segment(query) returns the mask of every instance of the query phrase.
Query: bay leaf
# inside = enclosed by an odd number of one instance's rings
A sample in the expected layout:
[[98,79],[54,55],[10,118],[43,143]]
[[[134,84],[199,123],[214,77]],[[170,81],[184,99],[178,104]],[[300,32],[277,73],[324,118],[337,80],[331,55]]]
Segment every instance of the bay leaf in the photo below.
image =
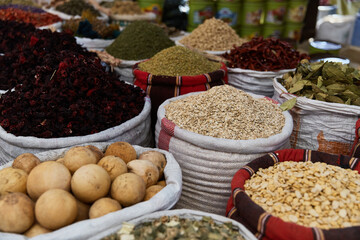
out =
[[293,85],[294,86],[287,91],[290,93],[295,93],[302,90],[304,88],[306,81],[302,80],[297,82]]
[[323,85],[320,89],[325,93],[329,92],[328,91],[326,87],[324,86]]
[[353,105],[360,106],[360,98],[356,99],[353,103]]
[[312,85],[312,89],[313,93],[324,93],[317,85],[313,84]]
[[296,97],[293,98],[286,101],[282,104],[280,105],[280,109],[284,111],[287,111],[293,108],[296,104]]
[[342,99],[336,96],[330,96],[330,95],[326,97],[325,100],[329,102],[338,103],[342,103],[343,105],[344,101]]
[[354,101],[360,97],[360,96],[356,94],[350,90],[346,90],[340,94],[346,97],[346,98],[350,98],[353,102]]
[[355,94],[360,96],[360,90],[359,86],[355,85],[347,85],[347,88],[345,88],[351,91],[351,92],[355,93]]
[[336,84],[333,84],[326,86],[327,90],[331,91],[332,92],[338,93],[342,92],[346,90],[346,85],[344,84],[338,83],[334,83]]
[[293,82],[293,78],[290,76],[284,79],[285,88],[287,89],[290,89],[292,87],[293,83],[291,82]]
[[315,94],[315,99],[321,101],[326,101],[326,97],[329,95],[322,93],[319,93]]
[[317,86],[318,88],[322,87],[323,83],[323,79],[322,76],[319,76],[317,80]]
[[351,105],[351,99],[350,98],[346,100],[348,101],[344,102],[346,103],[344,104]]

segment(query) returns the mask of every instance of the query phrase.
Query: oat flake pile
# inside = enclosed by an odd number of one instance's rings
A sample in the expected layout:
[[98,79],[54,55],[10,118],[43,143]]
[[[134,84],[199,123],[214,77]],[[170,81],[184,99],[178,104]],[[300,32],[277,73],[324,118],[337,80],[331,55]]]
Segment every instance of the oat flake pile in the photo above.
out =
[[191,34],[181,39],[179,42],[184,45],[193,48],[201,50],[216,51],[222,51],[231,49],[235,45],[237,46],[242,44],[247,41],[241,38],[236,34],[235,30],[231,28],[228,24],[221,20],[213,18],[207,20],[202,24],[200,24],[197,28],[193,30]]
[[205,92],[174,101],[165,106],[166,114],[166,118],[173,122],[178,126],[183,129],[203,135],[234,140],[245,140],[261,138],[266,138],[281,133],[285,123],[285,118],[278,106],[265,99],[256,99],[244,92],[228,85],[222,85],[224,86],[214,87]]

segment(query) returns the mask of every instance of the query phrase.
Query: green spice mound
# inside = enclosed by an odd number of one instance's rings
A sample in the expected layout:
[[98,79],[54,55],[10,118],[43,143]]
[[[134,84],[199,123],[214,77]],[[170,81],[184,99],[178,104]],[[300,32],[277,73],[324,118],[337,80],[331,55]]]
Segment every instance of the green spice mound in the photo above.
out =
[[298,66],[295,73],[289,73],[284,75],[283,78],[278,80],[289,92],[298,96],[302,96],[316,100],[343,104],[360,106],[360,71],[359,71],[344,64],[332,62],[319,62],[311,63],[307,60],[302,60]]
[[210,217],[205,216],[199,220],[187,218],[181,218],[175,215],[176,216],[166,216],[136,225],[130,223],[124,222],[122,228],[118,232],[106,237],[102,238],[102,240],[138,239],[156,240],[161,239],[173,240],[178,239],[201,239],[224,240],[230,239],[233,240],[245,240],[239,232],[239,228],[230,222],[221,223],[217,223]]
[[106,50],[109,54],[117,58],[125,60],[141,60],[150,58],[162,50],[169,47],[174,46],[174,42],[167,36],[163,29],[158,26],[154,24],[143,21],[135,21],[125,28],[125,29]]
[[221,63],[211,61],[207,59],[207,58],[200,54],[190,50],[187,48],[179,46],[175,46],[166,49],[158,53],[154,57],[147,61],[139,64],[139,69],[143,71],[148,72],[154,75],[173,76],[190,76],[213,72],[221,68]]

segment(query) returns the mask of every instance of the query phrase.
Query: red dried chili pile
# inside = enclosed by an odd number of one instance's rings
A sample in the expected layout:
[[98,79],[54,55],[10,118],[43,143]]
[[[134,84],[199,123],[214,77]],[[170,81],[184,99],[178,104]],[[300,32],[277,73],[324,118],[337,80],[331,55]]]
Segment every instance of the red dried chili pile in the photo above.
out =
[[291,44],[287,42],[274,38],[270,38],[264,39],[262,37],[258,37],[237,47],[236,46],[228,53],[223,54],[223,57],[228,60],[228,66],[232,68],[238,68],[254,70],[259,71],[272,71],[286,69],[291,69],[296,67],[301,60],[305,58],[309,60],[309,56],[306,54],[301,54],[293,48]]
[[0,20],[17,21],[19,22],[30,23],[37,27],[49,25],[61,21],[62,19],[55,15],[48,13],[38,13],[15,8],[9,8],[5,9],[0,9]]
[[[7,77],[16,80],[15,91],[8,91],[0,97],[0,125],[8,132],[18,136],[32,136],[44,138],[53,138],[73,136],[82,136],[99,132],[118,125],[138,115],[143,110],[145,93],[139,88],[120,81],[115,73],[107,72],[96,55],[87,51],[75,43],[75,38],[66,34],[53,32],[46,30],[35,30],[24,42],[11,51],[5,52],[5,56],[0,56],[0,78],[7,72]],[[3,78],[0,82],[7,79]]]

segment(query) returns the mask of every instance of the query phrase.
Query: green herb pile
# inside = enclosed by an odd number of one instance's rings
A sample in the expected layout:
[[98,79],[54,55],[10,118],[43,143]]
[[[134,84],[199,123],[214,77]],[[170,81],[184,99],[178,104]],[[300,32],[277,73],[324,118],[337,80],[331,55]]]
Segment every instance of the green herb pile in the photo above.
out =
[[147,59],[153,57],[157,53],[164,49],[169,47],[174,46],[174,42],[167,36],[163,29],[158,26],[154,24],[143,21],[135,21],[126,27],[124,31],[119,35],[111,45],[106,48],[106,51],[111,55],[117,58],[125,60],[140,60]]
[[223,223],[217,223],[210,217],[204,217],[200,220],[181,218],[177,216],[164,216],[158,219],[140,224],[136,226],[129,223],[123,223],[122,229],[118,232],[102,239],[103,240],[138,239],[154,240],[161,239],[173,240],[178,239],[196,239],[219,240],[244,240],[244,238],[240,235],[238,227],[231,224],[231,222]]
[[282,79],[278,79],[279,81],[289,92],[298,96],[302,96],[316,100],[329,102],[360,106],[360,72],[357,70],[345,64],[330,62],[321,62],[309,63],[308,60],[302,60],[294,73],[288,73],[284,75]]
[[148,72],[154,75],[173,76],[192,76],[207,73],[213,72],[221,68],[221,64],[218,62],[214,62],[209,60],[202,55],[187,48],[179,46],[174,46],[161,51],[148,61],[139,64],[139,69],[143,71]]

